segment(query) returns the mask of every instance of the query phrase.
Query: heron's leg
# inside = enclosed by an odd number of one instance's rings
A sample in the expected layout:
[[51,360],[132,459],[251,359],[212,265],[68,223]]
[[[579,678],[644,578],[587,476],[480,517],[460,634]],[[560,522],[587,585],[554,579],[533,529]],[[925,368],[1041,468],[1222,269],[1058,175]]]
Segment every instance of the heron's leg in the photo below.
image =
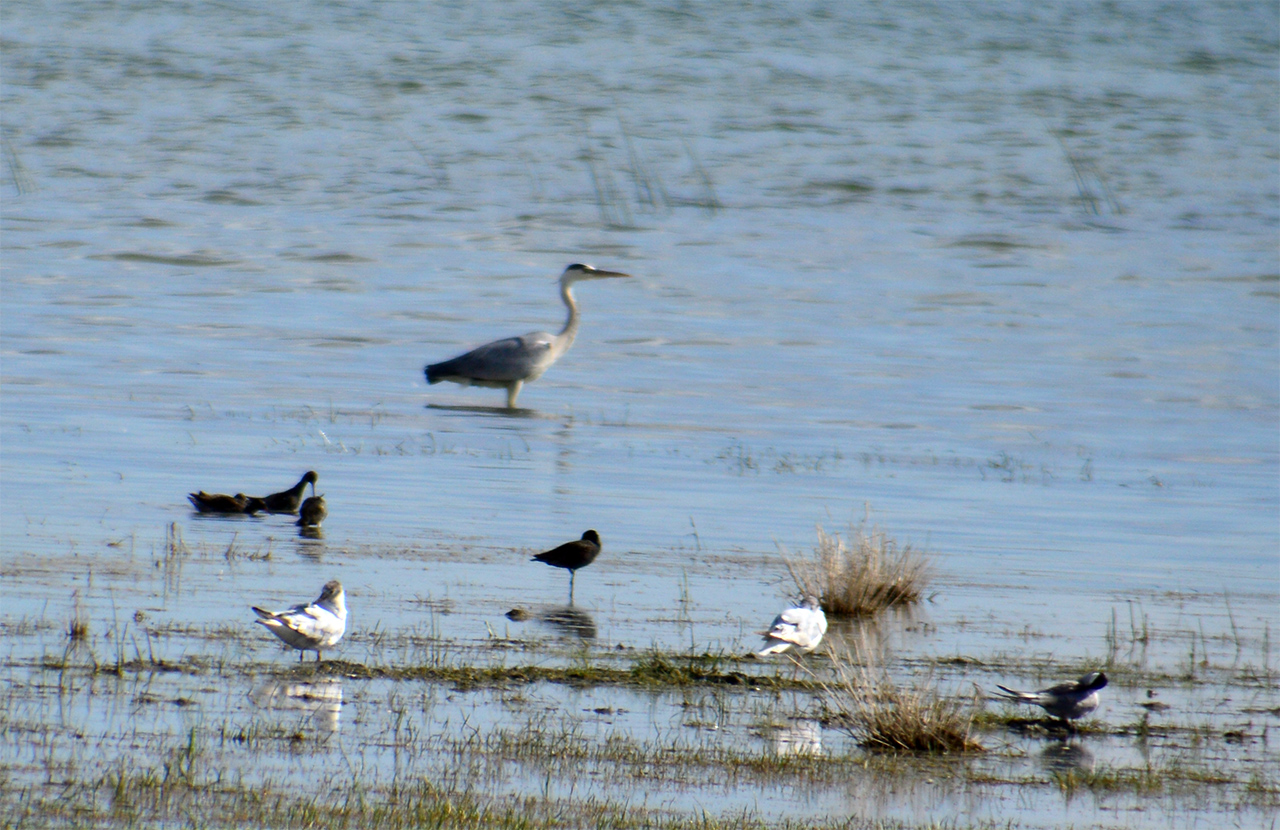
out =
[[570,584],[569,605],[572,606],[573,602],[573,598],[574,578],[576,573],[574,570],[570,570]]
[[512,382],[508,385],[507,404],[507,408],[516,408],[516,400],[522,388],[523,381],[517,380]]

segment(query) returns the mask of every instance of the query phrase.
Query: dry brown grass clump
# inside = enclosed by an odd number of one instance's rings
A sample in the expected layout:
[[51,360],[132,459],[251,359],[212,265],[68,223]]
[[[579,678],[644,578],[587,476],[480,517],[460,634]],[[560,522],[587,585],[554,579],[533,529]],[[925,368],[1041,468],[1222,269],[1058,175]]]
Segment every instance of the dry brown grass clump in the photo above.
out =
[[930,565],[926,557],[909,544],[900,546],[884,532],[873,527],[868,534],[864,525],[850,526],[848,543],[837,534],[827,534],[821,526],[817,528],[818,544],[811,559],[787,560],[787,566],[801,593],[818,597],[825,613],[838,616],[871,616],[892,605],[915,603],[921,599],[930,574]]
[[931,677],[910,688],[899,687],[883,670],[877,671],[867,664],[853,670],[847,657],[842,659],[833,655],[838,680],[826,688],[826,707],[833,712],[833,720],[851,733],[863,747],[874,750],[935,753],[980,752],[985,749],[973,735],[973,725],[980,708],[980,698],[966,701],[943,697]]
[[68,639],[73,642],[81,641],[87,639],[89,632],[89,621],[84,615],[81,608],[78,594],[74,596],[73,610],[66,631]]

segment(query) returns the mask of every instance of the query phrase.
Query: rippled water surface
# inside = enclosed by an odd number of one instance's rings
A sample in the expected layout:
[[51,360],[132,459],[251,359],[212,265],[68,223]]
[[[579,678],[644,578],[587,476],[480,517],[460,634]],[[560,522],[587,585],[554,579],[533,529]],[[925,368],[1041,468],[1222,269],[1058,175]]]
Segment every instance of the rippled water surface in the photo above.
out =
[[[1261,655],[1280,619],[1280,258],[1277,254],[1277,21],[1273,4],[760,4],[732,9],[700,4],[288,5],[9,2],[3,32],[3,244],[0,553],[7,625],[65,618],[76,602],[104,629],[139,610],[154,623],[251,629],[247,605],[302,601],[335,576],[348,587],[353,632],[432,630],[459,647],[502,635],[559,643],[566,633],[546,617],[567,600],[566,574],[526,559],[592,527],[605,539],[601,559],[578,575],[573,606],[588,615],[596,646],[744,651],[793,590],[779,551],[810,550],[816,524],[837,531],[864,518],[934,556],[936,594],[890,637],[904,656],[1022,653],[1060,661],[1105,657],[1109,624],[1138,608],[1158,630],[1232,638]],[[633,273],[633,279],[579,285],[583,325],[573,349],[505,411],[501,390],[425,385],[421,367],[495,337],[562,325],[554,278],[576,260]],[[301,539],[287,518],[202,519],[186,505],[187,491],[271,493],[313,468],[331,509],[321,540]],[[50,637],[7,637],[8,677],[19,684]],[[161,565],[170,523],[194,553],[179,574]],[[1150,644],[1158,665],[1186,660],[1186,639]],[[212,648],[206,638],[164,640],[171,658]],[[820,799],[800,813],[848,810],[847,801]],[[502,615],[518,605],[535,617],[517,625]],[[1077,801],[1067,818],[1094,820]]]

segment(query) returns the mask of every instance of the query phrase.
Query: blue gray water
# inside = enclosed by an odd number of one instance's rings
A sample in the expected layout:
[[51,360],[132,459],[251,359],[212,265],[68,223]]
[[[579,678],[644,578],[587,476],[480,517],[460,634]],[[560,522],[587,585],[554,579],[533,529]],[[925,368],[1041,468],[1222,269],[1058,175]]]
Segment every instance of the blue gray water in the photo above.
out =
[[[506,628],[505,610],[564,602],[565,573],[527,562],[527,555],[597,528],[605,553],[578,577],[575,596],[606,643],[743,650],[792,591],[780,553],[810,550],[817,525],[839,531],[864,518],[934,556],[938,572],[926,636],[901,644],[912,654],[1026,651],[1066,661],[1102,655],[1108,623],[1136,606],[1166,632],[1236,631],[1256,645],[1280,622],[1280,260],[1277,251],[1277,17],[1272,3],[755,4],[747,8],[655,3],[453,5],[9,3],[3,28],[3,241],[0,349],[0,566],[8,619],[64,618],[75,600],[103,619],[134,613],[210,626],[249,624],[242,606],[307,599],[331,576],[348,585],[355,631],[434,625],[464,645]],[[633,280],[580,285],[583,326],[575,347],[506,413],[498,390],[425,385],[421,367],[490,339],[563,323],[553,279],[575,260],[631,272]],[[274,492],[311,469],[331,507],[321,542],[301,540],[284,518],[197,519],[184,499],[189,490]],[[197,555],[176,582],[151,567],[173,522]],[[1166,660],[1185,658],[1185,638],[1170,637]]]

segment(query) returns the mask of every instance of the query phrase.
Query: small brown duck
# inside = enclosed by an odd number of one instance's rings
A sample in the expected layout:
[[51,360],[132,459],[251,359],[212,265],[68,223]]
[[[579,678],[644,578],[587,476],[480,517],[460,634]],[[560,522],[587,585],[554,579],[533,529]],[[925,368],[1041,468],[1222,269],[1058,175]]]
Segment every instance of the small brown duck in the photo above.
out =
[[296,524],[303,528],[318,528],[327,516],[327,506],[323,495],[308,497],[300,506],[300,516]]
[[563,544],[553,549],[534,556],[532,561],[539,561],[556,567],[568,569],[571,575],[570,584],[570,603],[572,603],[575,571],[592,563],[601,552],[601,540],[596,530],[586,530],[580,539]]
[[202,491],[188,494],[188,499],[196,510],[201,513],[215,513],[228,514],[245,513],[250,515],[265,509],[263,499],[247,496],[242,493],[238,493],[233,496],[222,494],[212,494]]
[[317,473],[313,471],[307,471],[295,486],[287,490],[266,496],[261,499],[265,512],[296,514],[303,500],[303,496],[307,483],[312,486],[312,495],[315,496],[315,485],[318,479]]

